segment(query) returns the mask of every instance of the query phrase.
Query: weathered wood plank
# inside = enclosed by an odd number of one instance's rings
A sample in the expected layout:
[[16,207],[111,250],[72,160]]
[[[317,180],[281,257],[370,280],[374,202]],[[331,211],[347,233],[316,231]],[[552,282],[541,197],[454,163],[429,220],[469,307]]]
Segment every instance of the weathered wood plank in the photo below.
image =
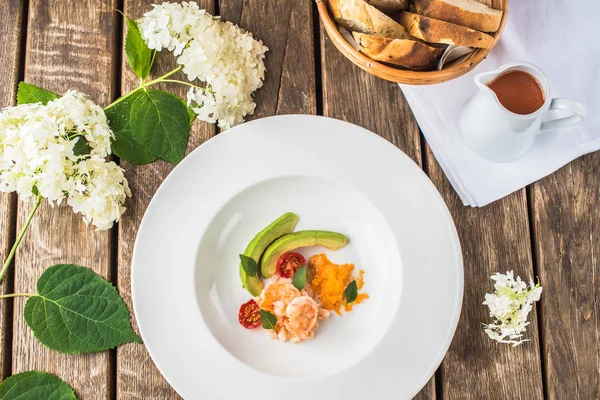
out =
[[531,254],[526,198],[524,189],[483,208],[472,208],[463,206],[427,145],[426,161],[428,174],[444,198],[453,216],[460,239],[464,258],[465,286],[462,313],[454,339],[447,355],[442,364],[442,388],[443,398],[491,398],[514,399],[519,398],[538,399],[543,397],[537,321],[535,310],[530,315],[531,324],[527,330],[527,336],[533,340],[516,348],[492,342],[484,332],[481,324],[489,322],[487,307],[482,304],[485,293],[493,291],[493,283],[489,278],[493,273],[512,270],[524,279],[534,276]]
[[[0,2],[0,44],[0,69],[4,90],[0,91],[0,108],[7,107],[15,104],[16,91],[19,75],[18,71],[23,60],[20,59],[20,45],[21,47],[24,4],[24,0],[12,0]],[[2,300],[0,304],[0,349],[1,353],[0,360],[0,381],[9,375],[11,370],[11,348],[12,344],[10,340],[12,327],[12,300]],[[16,203],[14,195],[2,194],[0,198],[0,232],[1,236],[0,249],[0,258],[3,262],[10,250],[14,236]],[[13,274],[11,269],[0,286],[1,293],[7,293],[12,287]]]
[[[398,85],[384,81],[368,74],[352,64],[336,49],[325,31],[321,27],[321,48],[323,88],[323,115],[347,121],[358,125],[377,133],[397,146],[413,159],[417,164],[421,165],[420,131],[412,113]],[[429,382],[415,398],[419,399],[435,399],[435,380],[433,376]]]
[[[162,160],[142,166],[121,161],[121,165],[126,171],[126,176],[130,184],[133,196],[128,202],[127,209],[119,225],[118,252],[118,285],[119,291],[131,310],[132,309],[131,286],[131,260],[137,232],[145,211],[152,197],[164,179],[174,167]],[[137,344],[128,344],[117,349],[117,381],[116,390],[118,399],[173,399],[180,398],[156,368],[144,346]],[[216,131],[215,125],[195,121],[193,126],[187,151],[189,152],[214,135]],[[143,14],[151,9],[151,4],[156,2],[148,0],[124,0],[124,13],[132,19],[140,18]],[[157,77],[177,67],[174,56],[164,50],[157,58],[151,76]],[[139,79],[131,70],[123,53],[121,92],[124,94],[136,88],[139,84]],[[168,84],[160,88],[185,98],[188,88],[182,85]],[[201,6],[211,13],[215,10],[213,0],[196,1]],[[181,72],[172,78],[186,81],[185,77]],[[134,328],[138,329],[134,318]]]
[[534,235],[539,277],[544,288],[541,303],[542,354],[545,359],[547,392],[549,399],[600,399],[600,264],[599,260],[600,246],[600,154],[596,153],[581,157],[544,179],[532,185],[530,193],[532,207]]
[[312,1],[284,0],[273,1],[255,0],[220,0],[220,14],[226,19],[253,33],[254,37],[263,41],[270,50],[266,55],[265,64],[267,71],[265,84],[256,94],[257,107],[253,117],[247,119],[260,118],[277,114],[316,114],[315,56],[312,23]]
[[[115,35],[116,1],[112,0],[86,2],[85,8],[75,2],[53,0],[49,1],[31,1],[29,8],[25,71],[26,81],[60,93],[73,88],[85,93],[100,104],[109,104],[113,93],[114,70],[112,63],[115,47]],[[36,280],[45,268],[56,263],[74,263],[89,267],[110,280],[111,246],[111,231],[99,232],[85,225],[80,215],[75,215],[68,206],[52,207],[42,204],[16,256],[15,292],[34,292]],[[87,355],[61,355],[46,348],[36,340],[23,319],[24,300],[17,300],[14,307],[13,373],[34,369],[52,372],[67,381],[76,391],[80,399],[100,399],[109,397],[112,378],[109,352]],[[33,204],[18,202],[18,227],[22,226]]]

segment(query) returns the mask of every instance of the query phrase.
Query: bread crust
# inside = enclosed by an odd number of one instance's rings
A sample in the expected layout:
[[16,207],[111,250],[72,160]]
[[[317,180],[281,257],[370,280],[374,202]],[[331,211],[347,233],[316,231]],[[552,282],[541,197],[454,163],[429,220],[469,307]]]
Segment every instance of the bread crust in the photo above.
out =
[[402,25],[374,7],[361,0],[328,0],[328,2],[334,18],[339,24],[350,31],[355,31],[363,33],[377,35],[392,38],[407,38],[408,34],[406,30]]
[[409,9],[409,0],[364,0],[369,4],[377,8],[385,13],[392,13]]
[[494,41],[493,37],[484,33],[462,26],[439,20],[408,12],[403,12],[400,16],[400,22],[408,31],[410,35],[422,40],[433,43],[440,43],[479,48],[489,48],[493,46]]
[[443,52],[443,48],[436,48],[415,40],[409,39],[394,39],[361,33],[353,32],[353,35],[362,53],[374,60],[391,64],[415,70],[420,70],[431,69],[436,65],[439,58]]
[[484,32],[496,32],[499,28],[503,15],[503,11],[491,8],[486,5],[475,0],[459,0],[466,5],[470,3],[478,3],[477,8],[481,8],[482,12],[471,10],[452,4],[445,0],[414,0],[413,3],[418,14],[459,25]]

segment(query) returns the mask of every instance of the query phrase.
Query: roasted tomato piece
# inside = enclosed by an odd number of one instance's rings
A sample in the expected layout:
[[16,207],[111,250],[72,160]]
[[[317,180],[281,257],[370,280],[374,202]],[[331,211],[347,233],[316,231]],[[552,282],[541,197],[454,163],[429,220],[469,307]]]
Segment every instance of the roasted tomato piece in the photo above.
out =
[[240,323],[244,328],[249,329],[254,329],[260,326],[261,324],[260,309],[257,303],[253,298],[247,302],[243,304],[240,308],[238,315],[238,319]]
[[294,274],[302,265],[306,264],[305,258],[300,254],[296,252],[287,252],[281,256],[278,260],[277,265],[277,270],[280,276],[284,278],[292,278]]

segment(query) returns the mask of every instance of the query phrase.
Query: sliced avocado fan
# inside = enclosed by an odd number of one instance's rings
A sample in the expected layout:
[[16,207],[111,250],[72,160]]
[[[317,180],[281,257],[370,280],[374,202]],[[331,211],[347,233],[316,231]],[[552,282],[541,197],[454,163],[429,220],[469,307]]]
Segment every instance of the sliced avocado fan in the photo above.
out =
[[326,231],[312,230],[308,230],[287,234],[280,237],[268,246],[262,256],[260,263],[261,273],[264,278],[270,278],[276,271],[278,258],[285,253],[301,247],[321,246],[331,250],[337,250],[344,247],[348,244],[348,238],[340,233]]
[[[298,221],[298,216],[293,213],[289,212],[284,214],[270,224],[256,235],[248,245],[243,254],[253,259],[258,264],[262,254],[269,245],[281,236],[292,233]],[[239,271],[240,277],[243,287],[247,289],[250,294],[257,297],[261,292],[264,286],[259,276],[249,276],[240,264]]]

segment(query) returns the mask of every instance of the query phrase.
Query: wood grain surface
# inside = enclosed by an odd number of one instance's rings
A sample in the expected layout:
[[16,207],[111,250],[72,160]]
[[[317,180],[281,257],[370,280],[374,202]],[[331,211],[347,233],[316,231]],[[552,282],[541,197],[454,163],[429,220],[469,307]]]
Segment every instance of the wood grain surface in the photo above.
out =
[[[421,148],[419,128],[409,107],[398,85],[387,82],[370,75],[361,70],[346,59],[337,50],[325,30],[320,28],[323,92],[323,115],[339,119],[353,123],[375,132],[400,148],[419,165],[421,165]],[[435,399],[435,377],[431,380],[415,398],[419,399]]]
[[[131,310],[133,310],[131,294],[131,259],[138,229],[149,202],[160,185],[174,167],[168,163],[161,160],[145,165],[136,165],[126,162],[120,162],[133,192],[133,197],[127,201],[127,210],[119,224],[118,245],[118,277],[117,282],[120,293]],[[117,348],[116,367],[116,387],[119,399],[174,399],[180,397],[162,376],[152,361],[144,345],[132,343]],[[215,125],[194,121],[187,150],[188,153],[215,134]],[[176,60],[171,53],[165,50],[157,55],[150,79],[156,78],[177,67]],[[138,19],[146,12],[151,10],[154,1],[146,0],[124,0],[124,14],[133,19]],[[122,74],[121,92],[125,94],[139,86],[139,78],[132,72],[123,51],[121,68]],[[187,86],[171,83],[155,87],[186,98]],[[212,0],[196,1],[209,12],[214,12]],[[186,81],[185,76],[180,72],[171,78]],[[137,331],[137,324],[133,316],[134,325]],[[123,34],[127,33],[125,24]]]
[[[0,69],[2,73],[2,80],[4,90],[0,91],[0,108],[16,104],[16,92],[22,61],[20,50],[23,38],[22,31],[23,26],[24,4],[23,0],[0,1],[0,53]],[[12,194],[0,194],[0,236],[0,259],[3,265],[14,240],[15,221],[16,215],[16,197]],[[0,300],[0,348],[2,352],[0,359],[0,381],[11,374],[11,358],[12,318],[13,299]],[[12,266],[0,286],[0,293],[11,293],[13,286],[13,271]]]
[[[100,104],[109,104],[113,95],[113,56],[115,52],[115,1],[87,1],[85,8],[73,2],[53,0],[49,1],[30,1],[29,8],[24,80],[62,94],[69,89],[75,89],[85,93]],[[84,223],[80,215],[75,215],[68,206],[53,206],[44,203],[38,211],[20,247],[15,259],[15,292],[35,293],[36,280],[46,268],[57,263],[73,263],[89,267],[106,278],[111,279],[111,231],[97,231]],[[13,360],[13,373],[34,369],[52,372],[68,382],[75,390],[79,398],[92,400],[109,398],[113,378],[109,352],[85,355],[62,355],[48,349],[37,341],[23,319],[24,299],[16,299],[14,309]],[[32,203],[18,201],[18,227],[20,228],[32,207]]]
[[600,169],[600,154],[596,153],[581,157],[558,171],[533,185],[530,192],[531,196],[534,233],[539,276],[544,289],[541,301],[542,351],[546,367],[545,373],[548,399],[600,399],[600,393]]
[[453,217],[459,236],[463,253],[465,284],[462,312],[452,344],[442,364],[441,379],[443,399],[481,399],[485,398],[504,399],[542,399],[543,394],[537,323],[535,311],[530,314],[531,325],[527,327],[527,336],[532,340],[525,345],[516,347],[499,344],[489,339],[483,330],[482,323],[490,322],[487,309],[482,303],[486,292],[493,292],[493,283],[489,278],[493,273],[513,270],[516,274],[526,279],[534,275],[532,262],[525,191],[521,190],[501,200],[482,208],[464,207],[452,188],[427,145],[426,161],[428,174],[444,198]]

